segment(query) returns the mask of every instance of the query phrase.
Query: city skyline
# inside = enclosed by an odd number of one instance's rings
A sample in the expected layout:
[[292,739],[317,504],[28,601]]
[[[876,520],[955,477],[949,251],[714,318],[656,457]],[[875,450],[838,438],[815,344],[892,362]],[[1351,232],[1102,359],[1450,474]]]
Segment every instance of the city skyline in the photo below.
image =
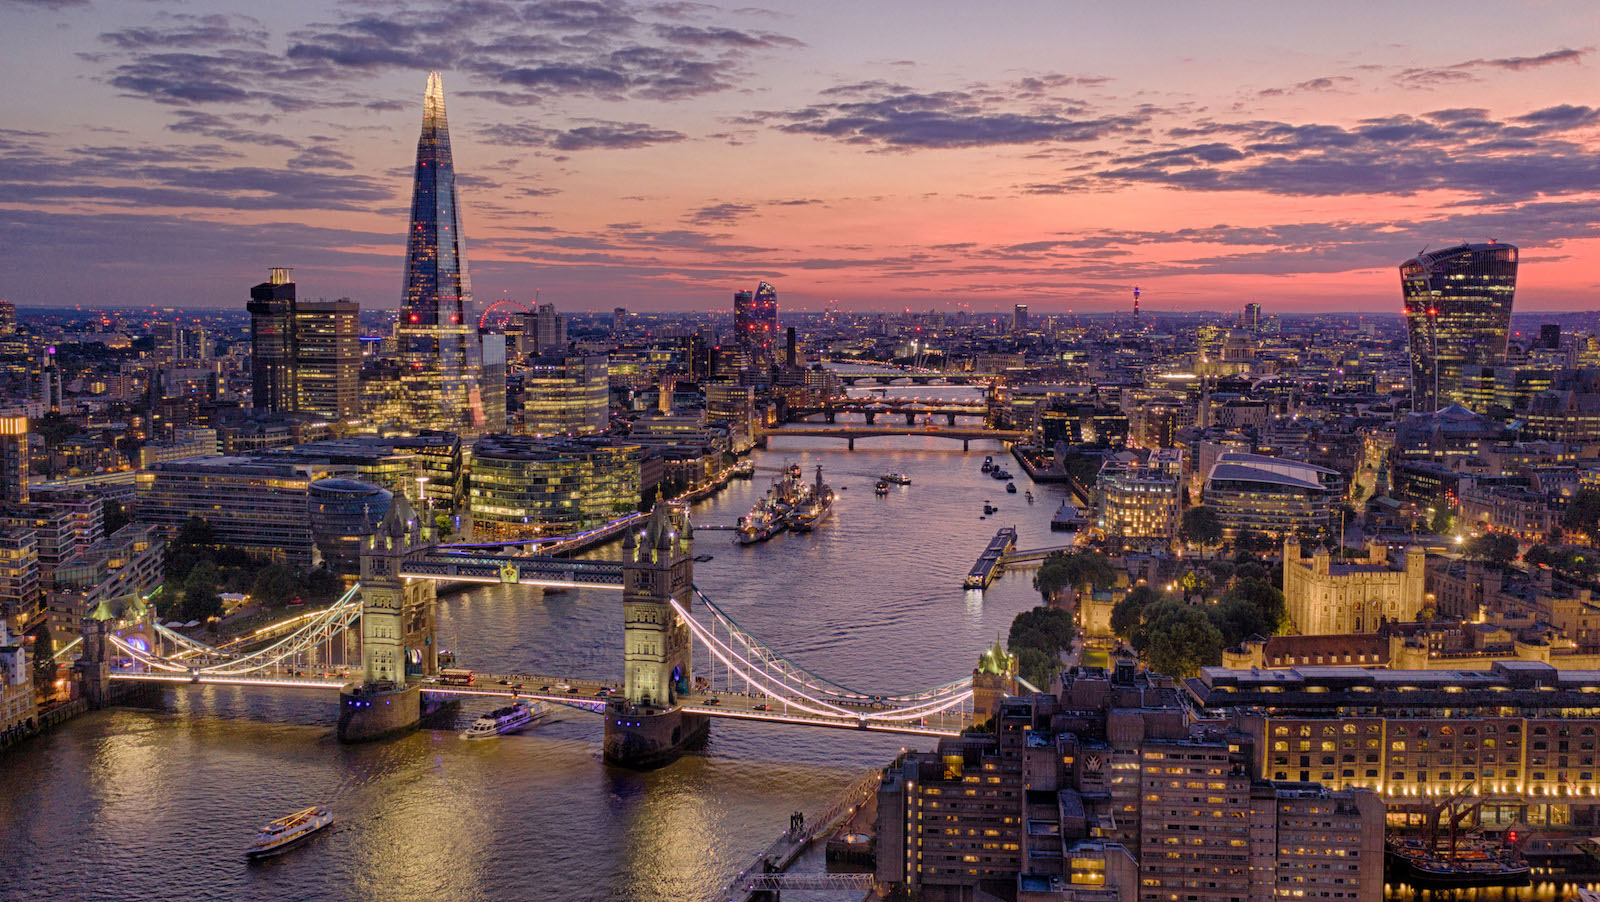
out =
[[[786,309],[921,309],[1002,311],[1024,302],[1037,314],[1129,309],[1134,284],[1152,309],[1232,309],[1252,300],[1277,309],[1396,312],[1392,268],[1425,247],[1499,239],[1525,248],[1519,310],[1573,310],[1593,306],[1595,131],[1600,112],[1581,103],[1592,74],[1595,12],[1576,2],[1546,5],[1511,29],[1492,27],[1503,7],[1467,3],[1449,21],[1381,7],[1392,34],[1428,37],[1376,45],[1362,13],[1336,24],[1288,14],[1269,24],[1244,6],[1140,12],[1021,5],[1004,18],[934,10],[939,28],[894,28],[904,9],[772,11],[620,4],[491,5],[468,17],[443,1],[333,13],[293,3],[255,20],[218,3],[177,13],[64,2],[12,6],[4,46],[16,64],[1,151],[11,160],[0,233],[16,251],[0,271],[7,297],[22,306],[92,305],[130,282],[154,287],[175,306],[214,306],[265,265],[293,265],[308,292],[392,310],[394,269],[404,258],[403,220],[416,83],[435,67],[453,84],[461,194],[482,298],[541,296],[565,309],[693,310],[720,306],[729,290],[766,279],[784,292]],[[1185,24],[1218,37],[1197,49]]]

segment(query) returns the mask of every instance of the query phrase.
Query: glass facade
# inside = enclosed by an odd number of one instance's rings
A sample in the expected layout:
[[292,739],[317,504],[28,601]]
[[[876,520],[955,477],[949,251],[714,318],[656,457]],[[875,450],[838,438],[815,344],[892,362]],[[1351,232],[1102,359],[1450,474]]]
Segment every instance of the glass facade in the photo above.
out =
[[255,409],[282,412],[293,411],[296,400],[294,357],[294,315],[297,287],[289,278],[289,270],[285,268],[272,268],[269,281],[253,286],[247,308],[251,316],[252,404]]
[[469,423],[468,325],[463,312],[471,292],[440,73],[431,72],[426,86],[422,128],[418,143],[407,252],[404,294],[396,335],[402,361],[401,384],[405,424],[417,428],[452,428]]
[[387,512],[394,496],[392,492],[373,484],[351,479],[333,478],[313,482],[309,488],[309,505],[313,540],[330,570],[342,574],[359,575],[360,565],[359,557],[362,539],[372,534]]
[[762,281],[754,293],[744,291],[736,292],[734,298],[735,326],[738,342],[752,363],[760,359],[770,364],[774,358],[775,344],[778,332],[778,310],[776,290],[770,283]]
[[640,498],[640,463],[642,451],[639,445],[540,439],[532,436],[494,435],[479,440],[473,449],[470,506],[475,536],[482,539],[517,538],[568,534],[588,529],[638,509]]
[[570,356],[558,354],[532,359],[522,373],[524,431],[539,435],[584,435],[602,432],[608,427],[610,391],[608,358],[604,355]]
[[1505,364],[1518,261],[1518,249],[1510,244],[1465,244],[1419,255],[1400,266],[1412,370],[1414,412],[1428,412],[1467,401],[1462,384],[1463,368],[1468,365],[1497,366]]
[[255,457],[213,456],[157,463],[136,475],[138,520],[150,523],[172,536],[191,515],[207,519],[219,544],[238,547],[249,552],[304,567],[313,564],[314,548],[309,519],[309,485],[328,475],[325,468],[299,463],[270,463]]

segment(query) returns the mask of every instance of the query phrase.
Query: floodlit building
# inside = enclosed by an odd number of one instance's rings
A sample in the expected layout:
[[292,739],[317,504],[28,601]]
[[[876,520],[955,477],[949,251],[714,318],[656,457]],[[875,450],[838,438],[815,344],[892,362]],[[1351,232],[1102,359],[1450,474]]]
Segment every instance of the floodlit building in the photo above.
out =
[[473,447],[470,509],[476,537],[509,539],[581,532],[638,509],[641,492],[641,446],[628,443],[550,439],[519,435],[494,435],[481,438]]
[[1176,534],[1181,500],[1182,450],[1164,449],[1153,453],[1144,464],[1110,462],[1101,468],[1096,485],[1099,528],[1105,535],[1122,538],[1169,539]]
[[260,457],[212,456],[157,463],[137,475],[137,520],[155,525],[169,538],[193,515],[209,522],[218,543],[303,567],[314,565],[316,557],[309,516],[309,484],[329,475],[325,467],[293,462],[272,462]]
[[524,431],[536,435],[588,435],[604,432],[609,423],[610,388],[607,355],[572,355],[557,353],[531,359],[522,373],[523,411]]
[[1244,532],[1280,538],[1310,531],[1325,531],[1335,526],[1335,510],[1343,494],[1343,477],[1336,471],[1297,461],[1236,452],[1227,452],[1219,456],[1206,481],[1203,496],[1205,505],[1215,510],[1227,538],[1232,539]]
[[1325,548],[1320,547],[1309,557],[1302,557],[1300,542],[1291,538],[1284,543],[1283,588],[1286,609],[1294,631],[1307,635],[1343,635],[1374,632],[1385,622],[1413,622],[1426,604],[1427,563],[1425,550],[1414,545],[1407,548],[1396,563],[1391,561],[1387,547],[1377,541],[1371,544],[1367,558],[1353,560],[1337,559]]

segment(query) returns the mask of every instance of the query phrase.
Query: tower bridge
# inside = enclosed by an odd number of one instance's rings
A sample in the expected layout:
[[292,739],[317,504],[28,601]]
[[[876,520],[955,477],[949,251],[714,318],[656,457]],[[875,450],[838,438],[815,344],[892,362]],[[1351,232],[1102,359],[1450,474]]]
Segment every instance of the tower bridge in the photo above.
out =
[[[225,646],[210,646],[151,621],[125,637],[104,620],[85,619],[78,669],[91,705],[106,699],[111,681],[236,686],[251,689],[339,693],[338,738],[347,742],[375,740],[414,730],[423,715],[455,699],[511,696],[584,709],[602,715],[604,760],[630,768],[662,765],[705,742],[711,720],[765,722],[870,732],[949,736],[985,717],[998,698],[1016,688],[1009,675],[977,671],[942,685],[910,692],[874,693],[856,690],[811,672],[744,629],[693,584],[693,527],[684,513],[659,503],[641,528],[624,534],[623,561],[593,561],[440,551],[433,530],[419,519],[403,497],[397,497],[377,530],[363,542],[360,582],[331,606],[292,617]],[[477,674],[469,686],[439,681],[435,637],[436,586],[439,580],[606,589],[622,594],[623,656],[621,678],[609,681],[529,674]]]

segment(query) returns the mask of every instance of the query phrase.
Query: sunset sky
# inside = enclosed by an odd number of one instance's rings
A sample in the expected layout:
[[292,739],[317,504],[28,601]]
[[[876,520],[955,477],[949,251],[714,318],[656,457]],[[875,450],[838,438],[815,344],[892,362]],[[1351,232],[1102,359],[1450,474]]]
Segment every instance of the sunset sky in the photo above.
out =
[[541,298],[567,310],[727,308],[732,291],[771,280],[784,308],[999,310],[1021,301],[1042,312],[1124,309],[1139,284],[1146,309],[1229,309],[1257,300],[1271,312],[1399,309],[1398,263],[1428,245],[1497,239],[1523,248],[1517,310],[1600,309],[1600,2],[1569,2],[896,2],[816,0],[731,9],[702,3],[472,0],[233,3],[111,0],[0,0],[0,247],[0,295],[22,305],[239,306],[270,265],[293,265],[302,297],[350,296],[369,309],[398,307],[413,157],[428,69],[442,70],[476,299]]

